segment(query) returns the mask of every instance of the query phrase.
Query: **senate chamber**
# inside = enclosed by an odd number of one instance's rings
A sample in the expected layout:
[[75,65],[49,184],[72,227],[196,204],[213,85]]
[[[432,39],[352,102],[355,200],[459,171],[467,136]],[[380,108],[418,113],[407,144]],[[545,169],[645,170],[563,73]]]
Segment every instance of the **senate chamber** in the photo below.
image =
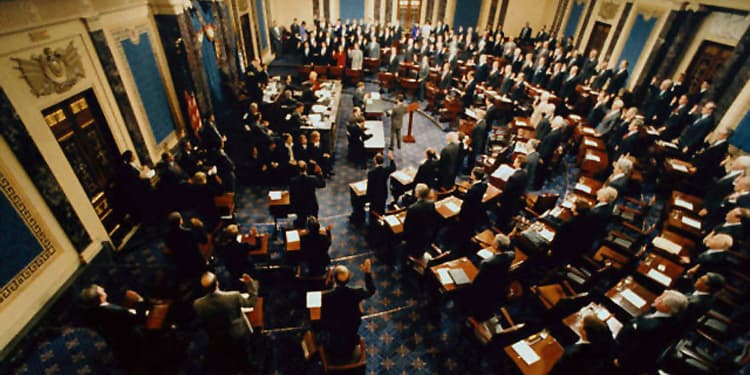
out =
[[0,256],[0,374],[616,374],[750,374],[750,1],[744,0],[10,0],[0,2]]

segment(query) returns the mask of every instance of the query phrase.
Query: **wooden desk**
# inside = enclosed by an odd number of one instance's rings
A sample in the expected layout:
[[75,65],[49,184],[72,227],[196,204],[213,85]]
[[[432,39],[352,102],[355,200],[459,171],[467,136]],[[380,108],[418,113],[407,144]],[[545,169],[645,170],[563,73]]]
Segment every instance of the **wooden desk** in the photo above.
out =
[[691,213],[697,213],[704,208],[703,199],[699,197],[678,191],[673,191],[671,197],[669,201],[667,201],[666,208],[667,212],[672,211],[672,209],[677,209],[684,210]]
[[384,151],[385,145],[385,138],[383,125],[383,121],[365,121],[366,133],[373,135],[369,139],[365,140],[365,148],[366,152],[371,153],[375,153]]
[[164,323],[169,312],[171,307],[172,302],[166,301],[160,301],[153,304],[149,310],[143,327],[147,330],[158,330],[164,328]]
[[507,164],[501,164],[489,175],[488,185],[492,185],[501,190],[502,190],[505,184],[512,175],[516,170],[511,166]]
[[694,175],[697,170],[692,163],[677,159],[673,158],[665,158],[664,164],[665,172],[670,175],[680,176],[685,177]]
[[[515,256],[510,265],[510,270],[512,271],[521,266],[528,259],[528,255],[516,246],[513,251]],[[497,253],[492,246],[487,246],[478,251],[477,254],[480,258],[483,256],[479,255],[483,250],[485,250],[495,254]]]
[[502,190],[498,188],[491,184],[488,184],[487,188],[484,194],[482,199],[482,203],[487,203],[493,201],[499,197],[502,192]]
[[432,275],[440,286],[439,291],[444,294],[455,291],[472,284],[471,283],[460,285],[456,285],[455,283],[451,282],[442,283],[440,275],[441,270],[462,269],[470,281],[472,283],[478,272],[478,270],[474,264],[466,257],[462,257],[457,259],[434,266],[430,267]]
[[367,119],[380,119],[385,111],[393,105],[385,101],[381,97],[376,99],[366,99],[365,104],[365,108],[364,113]]
[[366,179],[352,183],[349,184],[350,191],[353,195],[358,197],[362,197],[366,196],[367,188],[367,179]]
[[[681,251],[675,255],[682,257],[683,256],[691,256],[693,252],[696,248],[696,242],[692,240],[671,231],[664,229],[660,234],[660,236],[680,246],[681,246]],[[667,251],[668,254],[672,252]]]
[[[612,302],[621,308],[633,317],[638,317],[651,309],[651,303],[656,299],[657,295],[633,280],[632,276],[627,276],[610,289],[605,294]],[[630,299],[633,299],[632,303]]]
[[[565,349],[545,330],[535,334],[512,345],[504,347],[505,354],[509,356],[518,368],[524,375],[543,375],[548,373],[563,354]],[[537,360],[530,364],[526,363],[513,347],[516,345],[527,345],[531,348],[538,358]]]
[[461,199],[454,196],[449,196],[435,203],[435,209],[443,218],[447,220],[457,216],[460,211],[463,202]]
[[491,247],[494,241],[496,233],[490,229],[485,229],[485,230],[475,235],[473,238],[480,246],[487,247]]
[[260,242],[258,249],[252,250],[249,253],[250,256],[268,256],[268,248],[269,238],[268,234],[258,234],[258,236],[252,236],[249,234],[241,234],[241,242],[250,244],[252,246],[258,246],[258,242]]
[[609,166],[608,154],[606,151],[590,148],[586,148],[582,156],[580,165],[582,173],[583,171],[590,175],[597,175],[603,173]]
[[622,269],[626,265],[631,261],[629,257],[617,251],[606,245],[602,245],[595,253],[593,257],[595,261],[603,263],[608,260],[609,260],[614,268],[618,270]]
[[602,140],[598,138],[592,136],[584,135],[582,140],[581,147],[598,149],[599,150],[606,150],[606,146]]
[[702,237],[702,232],[703,224],[701,219],[699,216],[691,214],[681,210],[673,210],[668,214],[667,227],[673,229],[679,233],[685,234],[695,239]]
[[667,288],[673,287],[679,279],[686,268],[679,265],[662,256],[659,255],[652,252],[646,255],[637,268],[637,272]]
[[303,234],[302,231],[294,229],[296,230],[289,230],[285,232],[285,238],[284,236],[286,247],[286,252],[292,252],[301,250],[301,238]]
[[600,304],[592,302],[578,311],[568,316],[561,321],[571,329],[574,333],[580,337],[580,332],[583,319],[588,315],[594,315],[596,316],[609,327],[611,333],[613,338],[616,337],[622,327],[622,323],[604,306]]
[[597,192],[603,185],[603,183],[597,180],[590,177],[584,176],[580,176],[576,183],[574,187],[574,191],[593,197],[595,197]]
[[249,311],[245,313],[253,329],[262,332],[265,326],[264,322],[263,311],[263,297],[258,297],[257,301],[254,307]]
[[417,169],[413,167],[409,167],[395,171],[391,174],[389,179],[390,183],[391,193],[394,198],[399,197],[406,192],[410,190],[414,187],[414,179],[417,173]]
[[392,234],[397,235],[403,233],[403,225],[405,220],[406,214],[406,210],[390,215],[384,215],[383,219],[390,230]]
[[319,298],[322,305],[322,295],[323,291],[308,291],[306,295],[306,306],[308,309],[311,322],[312,321],[319,321],[321,316],[321,311],[322,307],[317,302],[311,307],[311,300],[317,299]]
[[[268,201],[269,207],[275,207],[290,206],[290,198],[289,191],[285,190],[281,191],[275,190],[277,191],[270,191],[268,197]],[[280,193],[280,195],[276,196],[276,193]]]

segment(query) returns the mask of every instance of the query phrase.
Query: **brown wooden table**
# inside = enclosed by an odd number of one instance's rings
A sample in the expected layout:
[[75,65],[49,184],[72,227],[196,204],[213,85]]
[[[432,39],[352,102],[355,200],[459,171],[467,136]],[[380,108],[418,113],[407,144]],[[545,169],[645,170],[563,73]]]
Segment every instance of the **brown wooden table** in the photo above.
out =
[[[638,317],[651,309],[651,303],[656,299],[657,295],[634,280],[631,276],[627,276],[610,289],[605,294],[609,299],[633,317]],[[627,298],[633,294],[638,298],[640,298],[638,305]]]
[[253,329],[262,332],[265,326],[263,314],[263,297],[258,297],[257,301],[255,305],[252,310],[245,313]]
[[358,197],[362,197],[366,196],[367,188],[367,179],[366,179],[352,183],[349,184],[350,190],[350,192],[354,195]]
[[405,210],[394,214],[388,215],[384,215],[383,219],[387,226],[390,230],[393,235],[397,235],[403,233],[403,225],[405,220],[406,214]]
[[690,176],[694,175],[697,170],[695,166],[691,163],[679,159],[671,158],[665,158],[664,165],[665,172],[670,175],[683,176]]
[[702,237],[703,222],[700,217],[681,210],[673,210],[668,214],[667,227],[674,230],[679,233],[685,234],[693,239],[697,239]]
[[637,272],[656,282],[665,287],[670,288],[674,286],[686,268],[660,255],[651,252],[645,256],[637,268]]
[[440,270],[461,269],[465,272],[469,280],[473,281],[479,271],[474,264],[466,257],[463,257],[430,267],[430,271],[437,282],[440,286],[439,290],[441,294],[449,293],[472,284],[457,285],[452,282],[444,284],[441,281],[439,274]]
[[449,196],[435,203],[435,208],[438,213],[445,219],[450,219],[458,215],[463,202],[461,199],[454,196]]
[[601,321],[608,325],[613,338],[617,335],[622,327],[622,323],[617,319],[613,313],[609,311],[606,307],[600,304],[592,302],[582,308],[578,311],[566,317],[562,320],[563,324],[570,328],[574,333],[580,337],[580,333],[583,319],[588,315],[595,315]]
[[[521,372],[525,375],[543,375],[548,373],[554,365],[562,356],[564,352],[564,348],[560,345],[558,341],[545,330],[543,330],[520,341],[515,344],[504,347],[505,354],[509,356]],[[524,342],[540,358],[531,364],[527,364],[512,346]]]
[[673,208],[688,211],[686,212],[697,213],[704,208],[703,199],[697,196],[692,195],[678,191],[673,191],[670,200],[668,200],[666,204],[666,208],[667,212],[672,211]]
[[257,236],[253,236],[247,233],[241,235],[241,242],[250,244],[252,246],[257,246],[260,241],[260,244],[258,248],[249,252],[249,255],[255,257],[261,256],[262,257],[267,257],[269,253],[268,254],[269,235],[264,233]]
[[[696,245],[695,241],[693,241],[677,233],[664,229],[660,234],[652,240],[653,249],[668,258],[681,262],[683,258],[689,259],[692,255]],[[679,246],[679,250],[673,249],[673,245]],[[660,238],[667,241],[660,241],[659,238]]]
[[580,165],[581,171],[591,175],[598,175],[605,171],[609,166],[609,157],[606,151],[591,148],[587,148],[582,155]]

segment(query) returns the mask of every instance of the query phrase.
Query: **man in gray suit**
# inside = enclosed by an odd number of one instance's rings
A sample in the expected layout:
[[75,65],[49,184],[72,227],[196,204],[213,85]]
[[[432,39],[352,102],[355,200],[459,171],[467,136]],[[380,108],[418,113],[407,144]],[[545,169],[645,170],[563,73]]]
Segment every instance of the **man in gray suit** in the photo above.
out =
[[376,59],[380,60],[380,46],[375,37],[372,37],[367,47],[367,57]]
[[351,65],[351,70],[361,70],[363,63],[363,53],[358,43],[354,42],[354,48],[349,51],[349,57]]
[[252,327],[241,309],[255,306],[258,298],[258,282],[254,280],[247,274],[243,274],[240,280],[247,286],[247,296],[235,291],[223,291],[219,289],[219,284],[216,275],[210,272],[205,272],[201,278],[201,286],[209,291],[208,294],[194,301],[193,306],[198,317],[208,337],[207,368],[212,368],[218,373],[236,373],[249,367],[249,356],[247,352]]
[[418,77],[419,87],[418,96],[418,100],[422,101],[425,100],[426,89],[426,85],[429,77],[429,71],[430,67],[429,62],[429,56],[425,55],[422,57],[422,61],[419,67]]
[[407,106],[403,102],[403,94],[398,94],[396,99],[396,103],[389,113],[391,117],[390,145],[390,149],[393,149],[395,144],[397,144],[398,149],[401,149],[401,130],[403,123],[403,118],[407,110]]

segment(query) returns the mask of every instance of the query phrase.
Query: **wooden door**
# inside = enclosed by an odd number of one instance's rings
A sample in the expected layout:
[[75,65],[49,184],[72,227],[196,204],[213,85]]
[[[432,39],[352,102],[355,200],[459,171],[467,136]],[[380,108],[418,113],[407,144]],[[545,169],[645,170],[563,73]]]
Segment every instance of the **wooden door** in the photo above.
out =
[[410,31],[412,24],[420,22],[420,16],[421,0],[398,0],[398,19],[404,31],[406,32]]
[[693,58],[686,73],[686,79],[688,83],[688,93],[695,93],[699,91],[701,83],[705,80],[711,80],[715,72],[729,57],[733,53],[733,48],[729,46],[709,41],[703,41]]
[[240,21],[242,33],[242,38],[244,42],[244,48],[246,55],[246,60],[245,66],[250,66],[249,62],[255,58],[255,51],[253,47],[253,43],[252,38],[249,13],[245,13],[240,17]]
[[123,215],[114,211],[110,203],[111,185],[117,166],[119,152],[92,90],[89,89],[46,109],[42,112],[47,123],[54,135],[101,221],[114,243],[117,247],[132,226],[124,224]]
[[601,52],[601,50],[608,36],[609,32],[611,28],[611,25],[601,22],[596,22],[593,29],[586,48],[584,53],[587,57],[590,51],[594,49]]

